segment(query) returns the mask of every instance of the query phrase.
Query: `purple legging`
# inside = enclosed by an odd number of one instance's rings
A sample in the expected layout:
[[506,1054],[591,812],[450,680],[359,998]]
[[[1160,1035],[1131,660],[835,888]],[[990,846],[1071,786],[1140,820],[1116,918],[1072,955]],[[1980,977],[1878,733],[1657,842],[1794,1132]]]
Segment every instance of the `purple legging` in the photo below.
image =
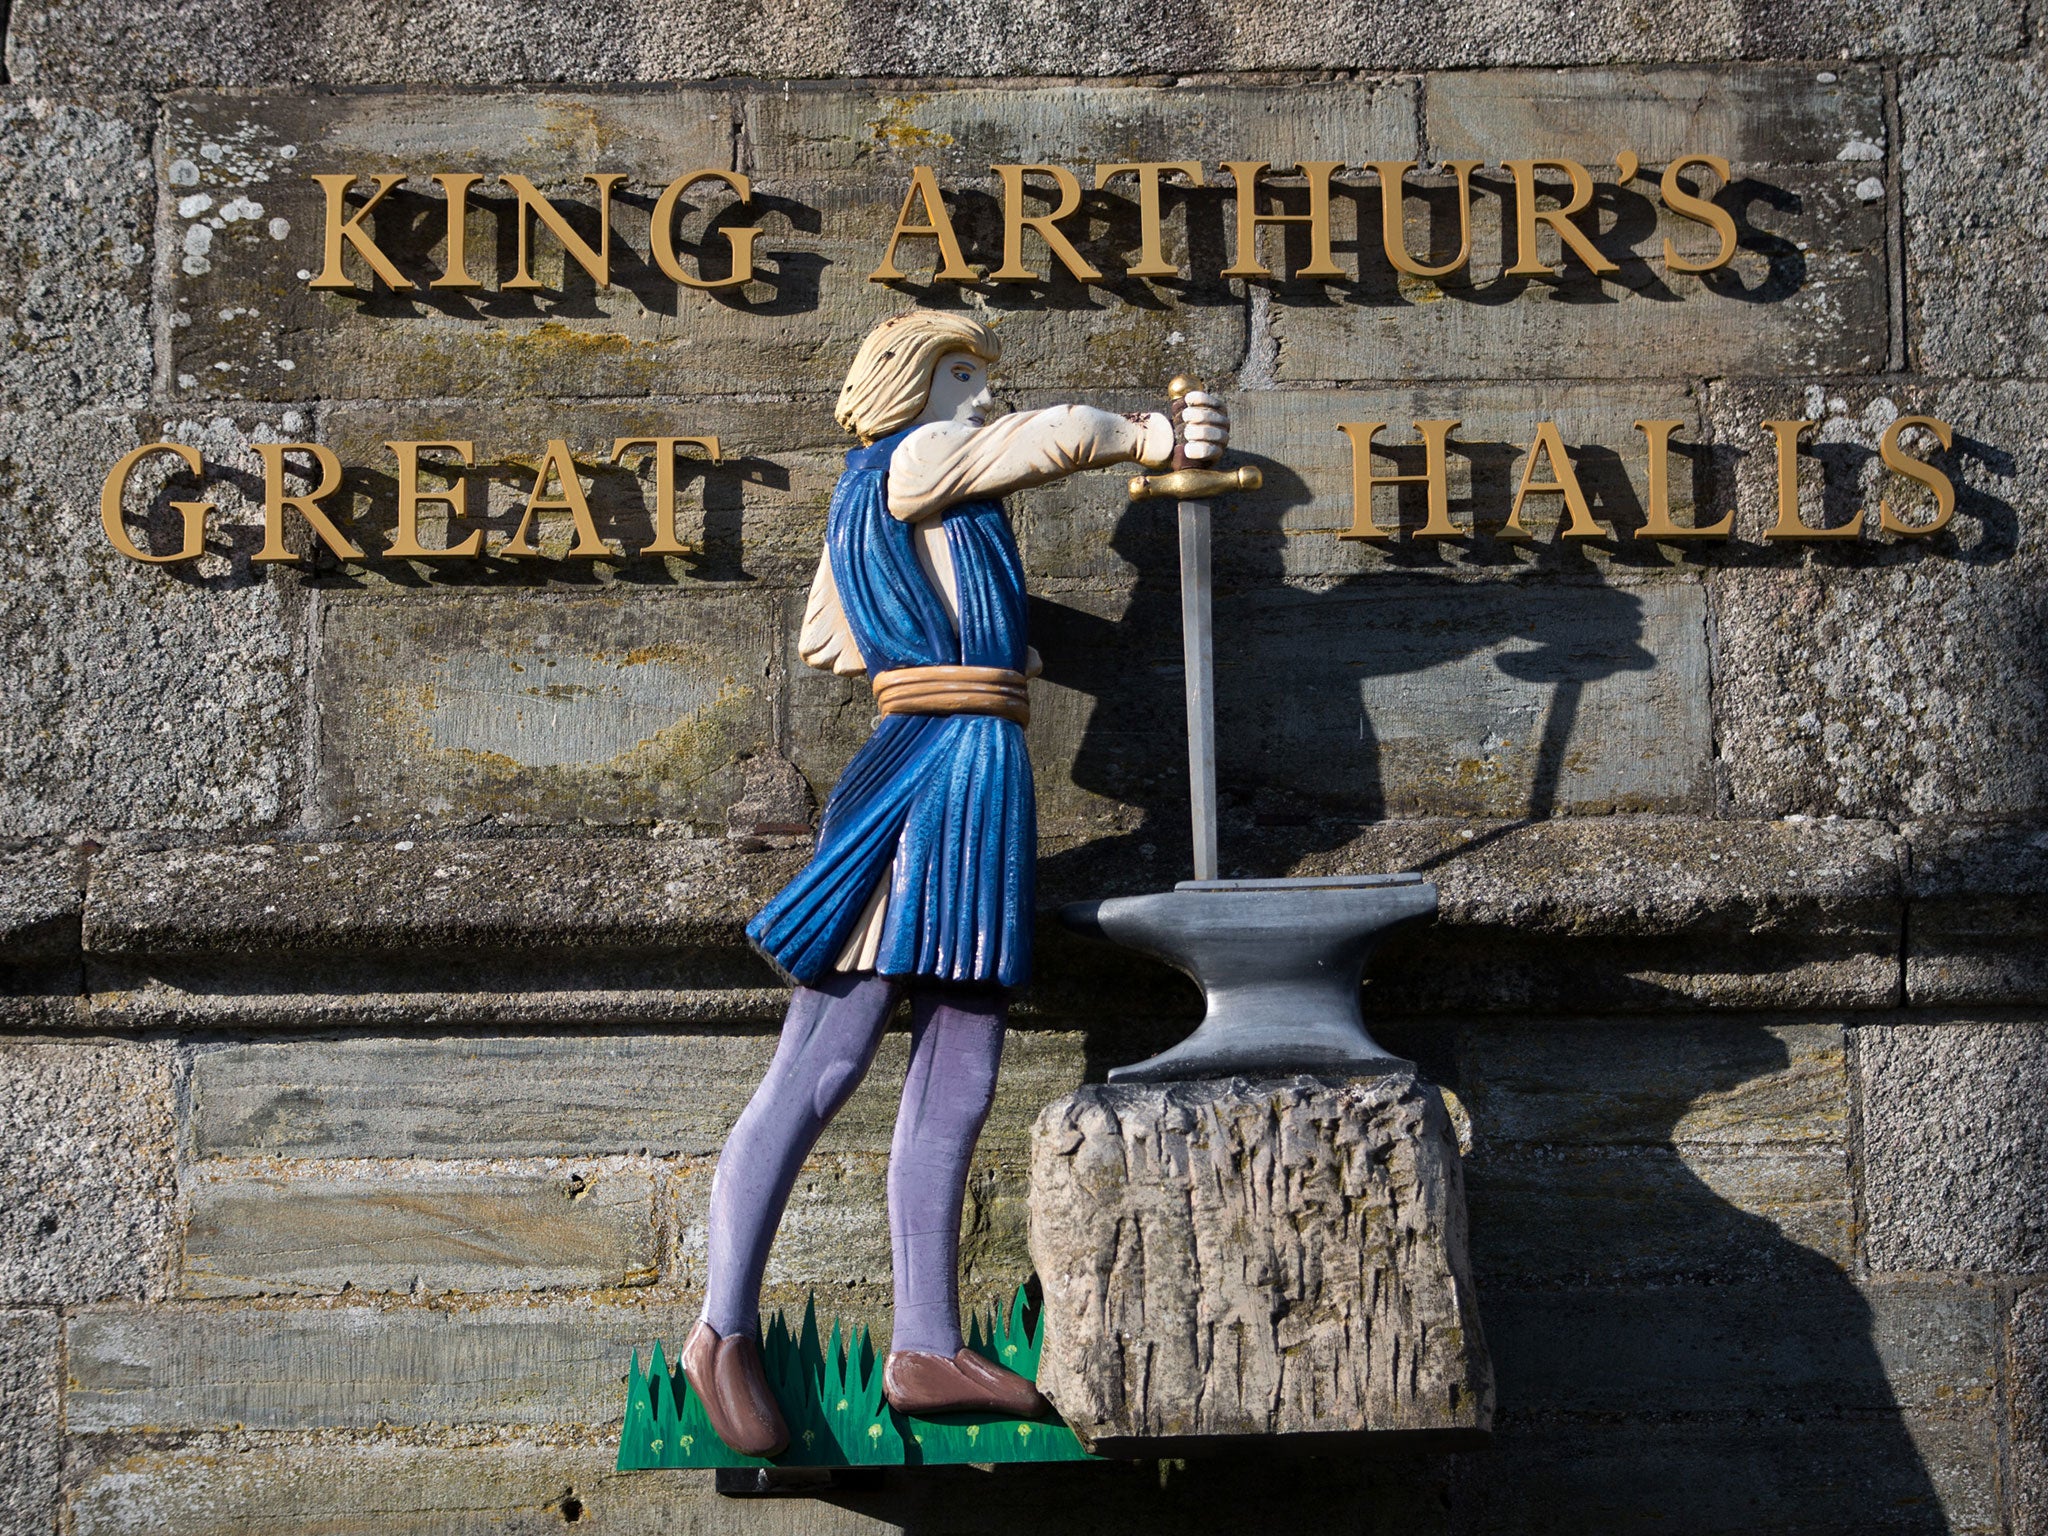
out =
[[[971,1155],[992,1100],[1002,1049],[1007,998],[997,989],[958,987],[918,980],[907,983],[913,1009],[910,1060],[892,1145],[887,1182],[895,1294],[892,1348],[952,1354],[961,1349],[957,1264],[959,1225]],[[823,1130],[868,1072],[902,983],[872,974],[841,974],[795,990],[770,1069],[728,1137],[714,1176],[710,1204],[706,1318],[721,1337],[755,1330],[766,1257],[801,1166]]]

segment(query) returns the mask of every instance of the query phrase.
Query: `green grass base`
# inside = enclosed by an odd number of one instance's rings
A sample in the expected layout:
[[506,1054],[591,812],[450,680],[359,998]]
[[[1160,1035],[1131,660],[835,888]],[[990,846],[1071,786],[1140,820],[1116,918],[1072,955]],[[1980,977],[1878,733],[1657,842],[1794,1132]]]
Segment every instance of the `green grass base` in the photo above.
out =
[[[668,1365],[661,1343],[655,1343],[645,1372],[636,1348],[626,1377],[627,1403],[617,1468],[627,1470],[757,1467],[869,1467],[1092,1460],[1077,1438],[1059,1419],[1022,1420],[995,1415],[963,1414],[927,1419],[898,1414],[882,1397],[881,1368],[865,1329],[845,1333],[835,1317],[827,1339],[820,1339],[814,1298],[807,1304],[801,1331],[793,1337],[780,1312],[771,1319],[761,1343],[766,1376],[792,1432],[789,1449],[772,1459],[739,1455],[720,1441],[687,1378]],[[1042,1344],[1043,1317],[1032,1312],[1020,1286],[1007,1313],[992,1309],[985,1332],[980,1318],[972,1319],[968,1344],[978,1353],[1035,1383]]]

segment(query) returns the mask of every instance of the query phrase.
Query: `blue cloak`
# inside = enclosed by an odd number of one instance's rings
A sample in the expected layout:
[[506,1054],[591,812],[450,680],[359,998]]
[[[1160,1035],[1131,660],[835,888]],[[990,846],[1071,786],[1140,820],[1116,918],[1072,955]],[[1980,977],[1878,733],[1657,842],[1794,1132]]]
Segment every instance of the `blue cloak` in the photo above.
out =
[[[1035,891],[1035,801],[1022,727],[1004,718],[966,715],[884,715],[829,796],[813,860],[748,924],[747,935],[784,973],[808,983],[829,972],[856,927],[878,880],[895,866],[876,965],[878,974],[1018,986],[1028,979]],[[960,595],[959,633],[915,554],[913,528],[887,510],[887,465],[908,429],[848,454],[828,515],[827,552],[841,604],[870,675],[913,666],[964,665],[1024,670],[1026,645],[1026,601],[1021,560],[1000,501],[960,503],[942,516]]]

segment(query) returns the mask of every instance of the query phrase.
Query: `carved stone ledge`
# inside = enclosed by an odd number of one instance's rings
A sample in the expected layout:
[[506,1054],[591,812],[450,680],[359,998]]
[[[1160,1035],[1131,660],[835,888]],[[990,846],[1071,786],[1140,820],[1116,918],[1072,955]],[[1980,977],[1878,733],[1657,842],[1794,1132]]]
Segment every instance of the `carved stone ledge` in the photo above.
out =
[[[549,1025],[618,1019],[715,1024],[776,1016],[778,981],[745,941],[744,923],[808,856],[805,837],[686,838],[553,832],[536,835],[158,842],[123,835],[98,852],[35,847],[0,865],[0,1025],[269,1028],[421,1019]],[[1309,853],[1273,833],[1272,872],[1321,875],[1417,870],[1442,892],[1441,918],[1416,940],[1395,939],[1373,963],[1366,1002],[1371,1015],[1489,1012],[1649,1013],[1706,1009],[1889,1009],[1901,1003],[1901,935],[1912,932],[1917,956],[1955,921],[1972,1000],[2035,996],[2026,959],[2000,940],[2000,904],[1935,882],[1901,883],[1908,841],[1879,823],[1729,821],[1570,816],[1532,824],[1418,818],[1349,829],[1344,842]],[[1065,933],[1050,915],[1062,901],[1170,886],[1177,863],[1132,858],[1114,842],[1065,849],[1052,839],[1042,866],[1039,964],[1018,1015],[1116,1035],[1107,1060],[1130,1061],[1178,1037],[1198,998],[1170,971]],[[1954,861],[1965,881],[2003,878],[1972,843]],[[1904,921],[1908,901],[1952,908],[1922,926]],[[1910,1001],[1944,1002],[1939,977]]]

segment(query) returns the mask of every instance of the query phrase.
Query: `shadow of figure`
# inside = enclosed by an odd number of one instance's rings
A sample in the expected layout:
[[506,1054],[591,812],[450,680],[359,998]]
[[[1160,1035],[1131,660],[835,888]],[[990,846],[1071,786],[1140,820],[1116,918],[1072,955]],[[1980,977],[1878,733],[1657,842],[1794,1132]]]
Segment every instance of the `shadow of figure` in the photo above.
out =
[[[1220,861],[1225,877],[1270,876],[1353,838],[1360,823],[1449,803],[1476,817],[1542,820],[1574,801],[1571,743],[1587,687],[1622,673],[1653,671],[1658,661],[1644,645],[1643,599],[1603,580],[1578,549],[1480,546],[1462,557],[1476,565],[1520,560],[1525,580],[1462,579],[1441,556],[1398,546],[1398,566],[1291,586],[1281,511],[1303,495],[1283,466],[1269,468],[1267,494],[1219,505],[1214,612]],[[1126,808],[1122,823],[1065,848],[1056,826],[1040,859],[1041,904],[1168,886],[1188,876],[1190,852],[1179,570],[1172,504],[1132,503],[1117,520],[1110,545],[1137,573],[1112,613],[1036,597],[1030,622],[1047,680],[1093,700],[1070,762],[1046,765],[1085,793]],[[1475,502],[1507,468],[1474,462]],[[1465,761],[1438,761],[1455,741],[1472,749]],[[1489,445],[1466,445],[1477,461]]]
[[1887,1352],[1930,1401],[1973,1380],[1952,1316],[1930,1288],[1859,1289],[1843,1267],[1850,1240],[1847,1165],[1837,1113],[1848,1093],[1836,1028],[1705,1019],[1553,1027],[1412,1021],[1389,1040],[1461,1095],[1478,1129],[1466,1167],[1474,1270],[1500,1397],[1494,1446],[1472,1454],[1313,1457],[1297,1442],[1182,1461],[892,1472],[867,1489],[829,1493],[829,1502],[918,1535],[982,1528],[976,1513],[1005,1508],[1064,1532],[1174,1536],[1270,1529],[1419,1536],[1692,1536],[1947,1532],[1951,1526],[1886,1369]]
[[1834,1024],[1761,1023],[1742,1017],[1553,1024],[1402,1022],[1382,1033],[1468,1104],[1476,1145],[1465,1162],[1474,1272],[1499,1389],[1495,1447],[1447,1461],[1454,1531],[1522,1532],[1946,1532],[1952,1527],[1887,1367],[1887,1357],[1922,1409],[1966,1399],[1985,1363],[1973,1360],[1951,1294],[1898,1286],[1864,1291],[1850,1277],[1854,1226],[1845,1131],[1848,1090],[1841,1031]]
[[[1475,1270],[1500,1393],[1496,1444],[1485,1454],[1404,1460],[1396,1466],[1318,1462],[1277,1475],[1268,1460],[1227,1457],[1162,1470],[1136,1508],[1122,1502],[1123,1529],[1211,1529],[1261,1489],[1259,1521],[1313,1529],[1447,1532],[1939,1532],[1951,1529],[1885,1366],[1946,1326],[1937,1303],[1891,1287],[1865,1295],[1846,1268],[1854,1229],[1843,1127],[1847,1077],[1832,1024],[1766,1027],[1751,1016],[1529,1027],[1375,1017],[1374,1030],[1466,1100],[1479,1128],[1468,1170]],[[1224,874],[1277,874],[1354,836],[1359,823],[1406,808],[1388,765],[1401,762],[1386,721],[1455,710],[1460,700],[1428,692],[1402,701],[1399,690],[1435,667],[1476,688],[1495,673],[1509,698],[1520,692],[1519,816],[1442,861],[1574,804],[1572,745],[1588,689],[1659,664],[1647,646],[1641,592],[1602,581],[1576,550],[1548,545],[1466,550],[1463,559],[1523,564],[1515,582],[1462,580],[1429,552],[1313,589],[1287,586],[1287,536],[1255,501],[1219,520],[1215,625]],[[1072,754],[1073,784],[1129,809],[1101,837],[1053,837],[1041,858],[1042,902],[1164,887],[1187,875],[1188,834],[1178,566],[1170,509],[1138,503],[1121,514],[1111,546],[1137,569],[1136,582],[1112,618],[1069,600],[1037,602],[1033,636],[1049,680],[1089,696],[1094,704]],[[1052,1011],[1088,989],[1128,995],[1133,958],[1045,933]],[[1184,1034],[1185,1021],[1100,1020],[1087,1029],[1092,1069],[1157,1049]],[[1062,1474],[1110,1503],[1139,1496],[1109,1468]],[[904,1528],[941,1530],[952,1494],[925,1488]],[[1001,1497],[999,1468],[962,1499]],[[1194,1013],[1193,988],[1151,972]],[[1954,1361],[1953,1386],[1968,1391],[1968,1362]]]

